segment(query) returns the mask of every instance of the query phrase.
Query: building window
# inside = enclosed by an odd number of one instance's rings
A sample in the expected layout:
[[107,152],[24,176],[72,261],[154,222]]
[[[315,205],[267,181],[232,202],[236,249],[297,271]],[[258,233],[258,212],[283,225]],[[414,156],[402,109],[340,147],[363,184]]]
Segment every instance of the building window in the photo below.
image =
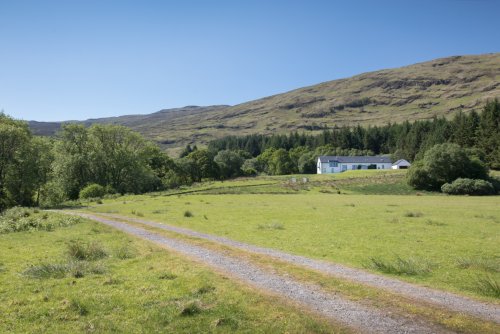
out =
[[338,162],[329,162],[329,167],[338,167]]

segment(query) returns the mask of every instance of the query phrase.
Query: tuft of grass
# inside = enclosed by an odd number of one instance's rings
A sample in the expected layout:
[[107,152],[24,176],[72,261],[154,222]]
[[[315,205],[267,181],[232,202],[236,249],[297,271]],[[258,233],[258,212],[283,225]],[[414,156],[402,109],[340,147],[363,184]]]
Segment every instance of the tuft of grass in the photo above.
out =
[[284,230],[285,228],[283,224],[279,223],[273,223],[271,224],[260,224],[256,227],[259,229],[264,230]]
[[411,218],[418,217],[422,217],[423,215],[423,213],[418,211],[413,211],[415,212],[409,211],[404,214],[404,217],[413,217]]
[[162,280],[173,280],[177,278],[177,275],[170,273],[166,273],[168,272],[160,274],[158,278]]
[[494,259],[482,258],[477,258],[463,257],[457,259],[457,267],[464,269],[477,269],[489,272],[500,272],[500,263]]
[[479,293],[484,295],[493,297],[498,298],[500,298],[500,282],[493,277],[489,275],[486,276],[477,278],[476,283],[476,288]]
[[180,313],[181,316],[193,316],[198,314],[202,312],[203,310],[199,302],[197,301],[193,301],[191,302],[190,302],[183,307]]
[[195,294],[197,295],[201,295],[209,293],[214,291],[217,289],[213,286],[209,285],[205,285],[203,286],[197,290]]
[[57,278],[61,278],[65,277],[68,271],[68,264],[41,264],[39,265],[33,265],[27,268],[22,274],[27,277],[31,278],[40,279]]
[[446,226],[447,224],[440,222],[429,219],[424,222],[428,225],[435,226]]
[[397,275],[406,275],[410,276],[430,274],[431,270],[429,263],[419,260],[412,258],[405,259],[398,256],[392,261],[379,258],[370,258],[371,262],[369,266],[371,268],[385,273]]
[[118,279],[113,277],[110,277],[106,279],[103,283],[103,285],[116,285],[121,283],[121,280]]
[[82,260],[91,261],[100,259],[104,258],[108,256],[107,252],[100,243],[95,241],[86,243],[81,241],[73,241],[68,244],[67,252],[70,258],[77,260]]
[[394,217],[390,219],[389,222],[389,223],[398,224],[400,223],[400,219],[398,217]]
[[90,264],[85,261],[71,261],[73,262],[64,263],[42,264],[29,266],[22,274],[28,278],[39,279],[45,279],[54,278],[58,279],[66,277],[69,273],[73,278],[82,278],[88,273],[100,275],[106,273],[106,268],[100,264]]
[[123,260],[126,259],[134,258],[135,257],[137,252],[136,249],[135,249],[129,245],[123,245],[122,247],[118,248],[115,252],[116,257]]
[[140,217],[144,217],[144,214],[142,212],[134,210],[131,210],[131,212],[132,214],[137,216]]
[[231,316],[227,316],[229,317],[223,317],[216,320],[214,324],[216,328],[217,327],[228,327],[232,329],[232,330],[236,330],[239,326],[239,323],[237,319]]
[[89,308],[86,304],[81,301],[77,299],[73,299],[70,303],[70,308],[78,313],[79,315],[84,316],[88,315],[89,313]]
[[193,217],[193,213],[191,211],[187,210],[184,212],[184,217],[189,217],[187,218],[192,217]]

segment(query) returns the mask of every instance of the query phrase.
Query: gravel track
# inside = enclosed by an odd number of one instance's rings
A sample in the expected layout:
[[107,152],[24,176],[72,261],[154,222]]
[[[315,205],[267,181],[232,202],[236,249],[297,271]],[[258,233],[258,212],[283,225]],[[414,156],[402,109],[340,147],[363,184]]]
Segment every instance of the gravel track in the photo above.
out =
[[[436,305],[454,311],[470,315],[498,323],[500,323],[500,306],[481,302],[447,292],[415,285],[398,280],[370,273],[359,269],[355,269],[329,262],[313,259],[276,250],[257,246],[209,234],[199,232],[184,228],[148,221],[143,219],[131,218],[119,215],[98,213],[101,215],[116,219],[134,222],[153,227],[189,236],[208,240],[247,251],[274,257],[285,262],[309,268],[329,275],[338,277],[360,283],[377,288],[381,288],[397,294],[403,295],[413,299]],[[99,217],[91,216],[92,220]]]
[[242,259],[225,255],[219,252],[194,245],[172,238],[166,237],[125,223],[96,216],[91,214],[66,212],[66,213],[92,219],[127,233],[166,247],[226,273],[257,288],[273,293],[303,305],[334,321],[342,323],[354,329],[364,333],[450,333],[450,331],[425,323],[421,319],[408,318],[359,304],[336,295],[322,291],[319,286],[301,283],[290,278],[268,272]]

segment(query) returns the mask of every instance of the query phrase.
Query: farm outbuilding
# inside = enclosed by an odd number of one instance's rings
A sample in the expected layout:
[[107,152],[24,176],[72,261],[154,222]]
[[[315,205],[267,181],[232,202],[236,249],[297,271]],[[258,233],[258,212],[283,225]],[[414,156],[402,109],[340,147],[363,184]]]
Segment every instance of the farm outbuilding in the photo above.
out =
[[349,170],[370,169],[391,169],[392,163],[390,157],[380,156],[319,156],[317,163],[317,174],[323,174],[338,173]]
[[392,164],[392,169],[408,169],[411,165],[411,163],[404,159],[401,159]]

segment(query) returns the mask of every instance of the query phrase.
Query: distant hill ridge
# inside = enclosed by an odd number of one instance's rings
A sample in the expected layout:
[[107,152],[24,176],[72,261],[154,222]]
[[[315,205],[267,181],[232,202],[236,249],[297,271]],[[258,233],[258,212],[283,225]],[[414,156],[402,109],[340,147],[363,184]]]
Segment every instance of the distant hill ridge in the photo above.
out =
[[[94,119],[80,122],[87,125],[97,123],[125,125],[157,142],[169,151],[174,152],[188,143],[202,145],[213,139],[229,135],[284,133],[292,131],[317,131],[327,127],[359,124],[364,125],[377,125],[408,120],[424,119],[436,116],[450,116],[459,111],[468,112],[472,110],[480,111],[487,99],[500,98],[500,53],[480,55],[448,57],[394,69],[389,69],[366,73],[349,78],[330,81],[298,89],[233,106],[221,105],[203,107],[195,106],[163,110],[147,115],[133,115]],[[60,128],[60,122],[33,122],[28,122],[35,134],[52,135]]]

